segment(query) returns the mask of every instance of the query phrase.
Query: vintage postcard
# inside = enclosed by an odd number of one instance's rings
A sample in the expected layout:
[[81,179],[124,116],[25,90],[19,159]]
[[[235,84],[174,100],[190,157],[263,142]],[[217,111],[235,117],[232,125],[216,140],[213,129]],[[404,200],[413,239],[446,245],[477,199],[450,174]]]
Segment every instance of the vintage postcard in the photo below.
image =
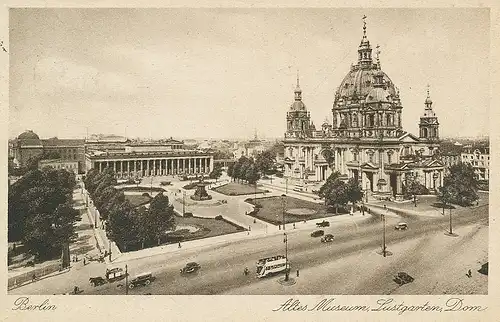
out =
[[16,5],[5,9],[5,29],[0,48],[7,70],[5,152],[5,225],[6,315],[7,319],[129,319],[139,313],[156,320],[362,320],[413,319],[494,321],[497,295],[490,269],[498,251],[490,217],[495,169],[490,141],[493,125],[490,102],[494,80],[491,7],[441,8],[227,7],[37,7]]

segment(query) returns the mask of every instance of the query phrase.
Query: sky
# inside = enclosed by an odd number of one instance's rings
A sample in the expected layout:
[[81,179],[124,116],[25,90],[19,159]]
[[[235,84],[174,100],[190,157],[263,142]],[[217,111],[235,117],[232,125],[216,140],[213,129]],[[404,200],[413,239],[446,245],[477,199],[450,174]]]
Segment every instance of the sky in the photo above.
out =
[[85,137],[87,133],[100,133],[149,138],[251,138],[257,130],[259,138],[283,138],[286,113],[294,98],[294,89],[298,70],[305,105],[318,129],[326,118],[331,121],[331,110],[336,89],[357,59],[357,51],[362,35],[362,16],[367,15],[367,36],[373,48],[379,43],[382,69],[399,89],[403,107],[403,128],[413,133],[418,133],[418,118],[423,113],[428,83],[435,111],[440,121],[440,136],[467,136],[488,135],[490,84],[489,66],[490,36],[489,10],[468,8],[431,9],[155,9],[10,9],[10,38],[9,137],[15,137],[27,129],[35,131],[42,138],[52,137],[67,138]]

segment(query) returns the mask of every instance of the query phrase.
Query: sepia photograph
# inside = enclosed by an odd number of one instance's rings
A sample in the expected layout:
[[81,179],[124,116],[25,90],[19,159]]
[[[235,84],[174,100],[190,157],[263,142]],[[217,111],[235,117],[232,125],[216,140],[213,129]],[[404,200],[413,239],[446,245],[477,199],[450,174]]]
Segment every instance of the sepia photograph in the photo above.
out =
[[[1,47],[9,56],[7,247],[7,294],[18,298],[13,307],[27,306],[28,296],[79,295],[441,295],[488,295],[490,155],[490,12],[489,8],[9,8],[9,41]],[[300,306],[291,301],[274,305],[281,311]],[[328,310],[328,300],[312,306]]]

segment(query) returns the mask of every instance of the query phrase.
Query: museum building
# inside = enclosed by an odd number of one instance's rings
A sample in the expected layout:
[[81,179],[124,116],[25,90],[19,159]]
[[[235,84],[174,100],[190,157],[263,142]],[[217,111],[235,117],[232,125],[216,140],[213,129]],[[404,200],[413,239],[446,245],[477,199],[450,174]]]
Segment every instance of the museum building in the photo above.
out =
[[318,131],[310,118],[310,113],[302,100],[302,93],[297,76],[294,101],[287,112],[284,142],[285,149],[284,162],[285,166],[284,173],[285,177],[296,181],[309,182],[323,182],[335,171],[341,172],[343,181],[353,177],[360,182],[362,189],[372,196],[379,198],[393,197],[402,199],[403,186],[408,179],[417,180],[433,193],[443,184],[444,167],[438,156],[439,138],[439,123],[433,108],[428,88],[423,111],[419,124],[419,136],[414,135],[402,129],[402,114],[403,106],[399,95],[399,91],[387,74],[382,72],[377,45],[376,60],[372,60],[372,48],[366,34],[366,23],[363,24],[363,35],[358,50],[358,62],[352,66],[335,93],[332,111],[332,122],[325,121]]
[[120,150],[105,151],[93,150],[86,153],[85,158],[86,170],[96,169],[100,172],[104,171],[108,167],[113,169],[118,179],[135,178],[154,176],[181,175],[208,175],[214,168],[213,154],[206,152],[194,150],[187,150],[183,148],[183,142],[171,139],[162,142],[125,143]]

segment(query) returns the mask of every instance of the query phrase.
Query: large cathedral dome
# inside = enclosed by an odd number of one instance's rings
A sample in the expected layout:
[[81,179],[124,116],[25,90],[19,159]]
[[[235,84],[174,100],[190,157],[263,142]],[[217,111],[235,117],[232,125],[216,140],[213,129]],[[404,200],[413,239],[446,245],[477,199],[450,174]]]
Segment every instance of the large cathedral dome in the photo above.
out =
[[377,67],[366,68],[353,67],[345,77],[341,83],[337,91],[337,95],[343,98],[350,97],[355,93],[358,97],[363,98],[368,98],[366,97],[374,88],[374,77],[377,72],[381,72],[383,76],[383,82],[385,86],[388,93],[394,96],[396,95],[396,90],[394,85],[390,78],[383,72],[377,69]]

